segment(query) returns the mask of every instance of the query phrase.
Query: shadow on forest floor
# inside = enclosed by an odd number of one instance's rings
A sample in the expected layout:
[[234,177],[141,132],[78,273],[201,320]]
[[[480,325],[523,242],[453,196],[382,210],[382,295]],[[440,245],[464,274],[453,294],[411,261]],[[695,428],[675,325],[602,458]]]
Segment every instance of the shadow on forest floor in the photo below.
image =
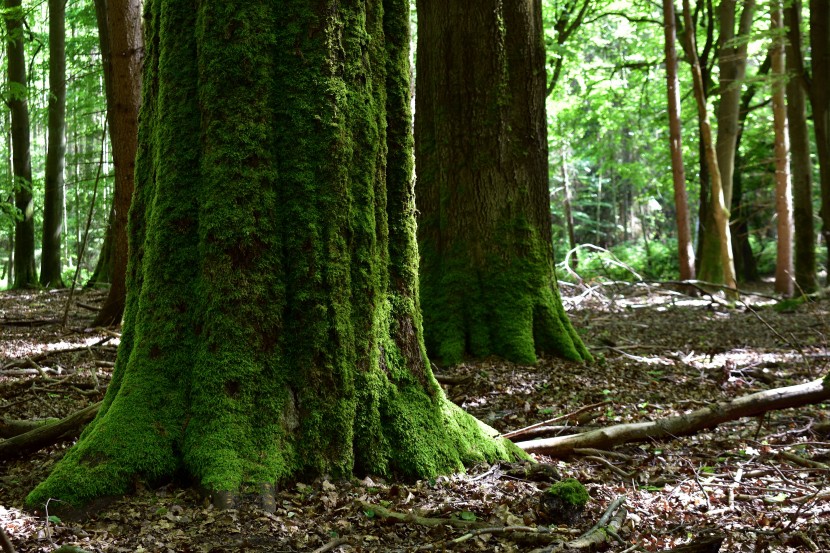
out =
[[[537,435],[565,434],[624,422],[652,420],[761,390],[805,382],[827,373],[829,361],[830,303],[826,300],[774,309],[771,301],[756,295],[732,310],[708,298],[691,298],[653,286],[638,285],[616,288],[569,287],[563,291],[572,318],[597,359],[590,367],[547,358],[530,367],[486,359],[437,370],[442,379],[459,382],[446,388],[450,398],[501,432],[511,431],[595,404],[601,405],[536,431]],[[546,485],[511,476],[505,467],[474,466],[468,474],[408,484],[393,483],[374,478],[342,482],[319,479],[279,491],[275,515],[253,508],[217,512],[193,492],[173,487],[139,491],[82,523],[51,519],[21,511],[23,497],[44,477],[70,444],[62,443],[21,459],[0,462],[0,522],[19,552],[51,551],[58,544],[74,544],[90,551],[162,551],[185,552],[261,551],[413,551],[420,549],[459,551],[530,551],[546,549],[552,538],[538,513],[539,491]],[[678,546],[707,533],[725,534],[722,551],[830,551],[830,415],[827,404],[767,413],[765,417],[728,423],[717,428],[678,440],[625,444],[610,452],[586,452],[561,459],[539,458],[555,465],[563,477],[575,477],[586,485],[592,498],[581,521],[570,527],[553,527],[564,541],[585,533],[618,496],[624,496],[628,515],[617,535],[601,548],[607,551],[657,551]],[[0,293],[0,416],[7,419],[63,417],[102,398],[116,353],[117,334],[86,329],[104,292],[84,292],[71,312],[69,330],[58,326],[67,292]],[[448,520],[431,528],[420,518],[389,519],[386,511]],[[492,529],[481,534],[472,528],[484,525]]]

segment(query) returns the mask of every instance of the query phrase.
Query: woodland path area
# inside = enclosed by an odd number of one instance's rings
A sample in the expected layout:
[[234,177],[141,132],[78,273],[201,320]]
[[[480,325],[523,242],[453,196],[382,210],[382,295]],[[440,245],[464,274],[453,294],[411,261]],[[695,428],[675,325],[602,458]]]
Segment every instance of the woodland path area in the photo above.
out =
[[[191,490],[171,485],[153,490],[141,489],[80,523],[21,511],[24,496],[44,477],[70,444],[69,440],[21,458],[0,461],[0,523],[18,552],[53,551],[57,545],[76,545],[89,552],[360,551],[560,551],[561,544],[585,534],[606,513],[619,523],[598,550],[620,552],[669,550],[711,535],[724,536],[721,552],[779,552],[830,551],[830,410],[826,403],[726,423],[717,428],[675,440],[625,444],[608,451],[583,451],[561,459],[537,458],[556,467],[562,477],[575,477],[586,485],[591,498],[581,519],[566,526],[548,525],[539,507],[539,492],[551,484],[522,477],[513,466],[476,466],[468,474],[411,483],[395,483],[372,477],[344,483],[321,478],[279,491],[275,514],[251,507],[217,512]],[[571,413],[578,413],[525,433],[515,441],[668,416],[762,390],[806,382],[827,373],[830,366],[830,300],[777,304],[760,296],[745,296],[749,302],[731,310],[708,297],[690,298],[656,285],[567,286],[562,299],[597,360],[587,367],[547,358],[534,367],[489,360],[437,369],[451,399],[503,433]],[[93,290],[75,298],[66,330],[59,325],[68,292],[0,292],[0,418],[19,420],[67,416],[100,400],[110,377],[119,334],[86,328],[106,294]]]

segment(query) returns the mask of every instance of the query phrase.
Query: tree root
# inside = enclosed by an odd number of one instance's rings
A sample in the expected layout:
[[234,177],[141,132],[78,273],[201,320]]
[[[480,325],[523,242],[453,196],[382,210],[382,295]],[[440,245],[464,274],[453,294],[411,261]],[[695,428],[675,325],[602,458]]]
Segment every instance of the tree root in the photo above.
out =
[[74,437],[79,434],[83,427],[95,417],[102,402],[98,402],[72,414],[63,419],[49,422],[22,434],[0,441],[0,461],[33,452],[49,446],[64,438]]

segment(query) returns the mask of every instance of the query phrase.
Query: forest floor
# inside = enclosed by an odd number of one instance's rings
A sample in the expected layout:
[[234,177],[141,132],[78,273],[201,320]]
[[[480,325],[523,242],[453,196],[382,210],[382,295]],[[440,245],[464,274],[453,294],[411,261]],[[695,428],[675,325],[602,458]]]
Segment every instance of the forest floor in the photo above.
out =
[[[610,451],[589,451],[559,459],[537,458],[585,484],[591,497],[581,520],[566,526],[547,525],[539,509],[539,493],[550,484],[519,478],[506,466],[475,466],[466,474],[402,484],[372,477],[345,482],[323,479],[300,483],[278,492],[276,514],[252,508],[216,511],[193,491],[172,486],[139,490],[86,520],[75,522],[21,510],[25,496],[50,470],[72,442],[64,442],[24,457],[0,462],[0,523],[19,552],[53,551],[60,544],[72,544],[91,552],[360,551],[549,551],[552,538],[568,541],[589,530],[617,497],[624,497],[627,515],[618,533],[598,549],[606,551],[659,551],[678,547],[707,534],[725,535],[721,552],[779,552],[830,551],[830,404],[825,403],[731,422],[689,437],[620,445]],[[830,299],[801,304],[778,304],[762,296],[744,296],[747,303],[732,309],[707,296],[693,298],[652,285],[567,286],[564,300],[574,322],[597,358],[589,367],[547,358],[530,367],[490,359],[436,370],[443,377],[461,377],[460,383],[446,388],[449,398],[503,433],[599,404],[547,426],[546,433],[569,433],[626,422],[653,420],[757,391],[806,382],[827,373],[830,362]],[[95,313],[87,307],[99,304],[105,295],[101,291],[85,292],[75,297],[66,329],[60,323],[68,291],[28,293],[0,292],[0,419],[63,417],[102,399],[116,354],[118,333],[86,328]]]

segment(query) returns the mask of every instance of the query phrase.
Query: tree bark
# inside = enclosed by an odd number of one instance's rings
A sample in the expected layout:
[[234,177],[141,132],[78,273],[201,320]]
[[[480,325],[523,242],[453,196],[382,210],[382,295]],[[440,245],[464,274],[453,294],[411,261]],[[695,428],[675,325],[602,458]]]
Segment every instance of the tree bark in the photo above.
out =
[[562,307],[554,271],[548,186],[547,129],[545,114],[545,53],[542,33],[540,0],[487,0],[473,11],[464,1],[452,0],[445,2],[418,2],[419,22],[417,68],[416,148],[422,299],[428,351],[448,364],[459,362],[465,355],[483,356],[493,354],[518,362],[533,363],[539,350],[577,361],[590,357]]
[[572,209],[571,194],[571,189],[569,180],[566,153],[566,148],[563,146],[561,154],[561,168],[563,184],[563,204],[568,236],[569,252],[570,258],[573,262],[573,267],[575,270],[578,266],[578,253],[575,251],[577,246],[575,232],[575,227]]
[[624,443],[673,437],[692,434],[704,429],[713,428],[725,422],[745,417],[757,416],[772,410],[783,409],[824,402],[830,399],[830,384],[823,378],[803,384],[764,391],[727,401],[717,403],[709,407],[683,414],[648,422],[622,424],[574,435],[516,443],[526,452],[553,456],[566,456],[576,448],[607,448]]
[[61,439],[68,439],[73,438],[79,434],[85,425],[93,419],[101,406],[100,402],[91,405],[61,420],[41,425],[27,432],[19,434],[5,440],[0,440],[0,460],[7,459],[28,454],[49,446]]
[[[812,82],[810,88],[810,93],[819,166],[821,201],[822,234],[828,253],[827,268],[830,269],[830,2],[823,0],[810,0],[810,34],[812,61]],[[828,271],[828,279],[830,279],[830,270]]]
[[[715,226],[718,232],[721,271],[713,282],[722,283],[727,287],[727,297],[731,300],[736,300],[738,296],[734,269],[728,212],[725,207],[723,191],[717,156],[712,139],[712,134],[707,112],[706,101],[701,70],[694,43],[694,33],[686,32],[686,38],[688,45],[687,51],[692,53],[692,69],[695,95],[698,112],[698,117],[701,134],[701,141],[704,145],[711,184],[711,209]],[[686,29],[693,29],[690,12],[689,0],[683,0],[683,10]],[[701,274],[705,274],[701,267]]]
[[794,273],[792,244],[793,234],[792,192],[791,185],[789,155],[789,136],[786,106],[785,83],[786,79],[783,18],[780,2],[776,1],[771,7],[772,33],[776,36],[780,33],[780,37],[775,40],[771,49],[773,85],[772,98],[775,134],[776,200],[777,228],[777,251],[775,281],[775,291],[790,298],[794,292]]
[[104,73],[110,72],[110,78],[105,80],[105,87],[109,84],[107,108],[115,176],[115,190],[113,202],[114,216],[111,223],[112,275],[109,293],[93,323],[100,326],[116,325],[120,323],[124,312],[126,297],[126,275],[128,258],[127,219],[132,199],[134,187],[135,158],[137,145],[138,115],[141,98],[141,69],[144,50],[141,23],[141,2],[137,0],[96,0],[96,10],[100,27],[102,20],[106,22],[106,36],[109,40],[108,49],[109,56],[104,56]]
[[790,145],[792,178],[795,258],[794,262],[796,283],[800,291],[811,293],[817,289],[815,248],[816,240],[813,216],[812,191],[812,162],[810,152],[810,141],[806,113],[806,83],[803,59],[801,29],[801,0],[794,0],[784,8],[785,25],[787,29],[786,64],[790,76],[787,80],[786,90]]
[[27,86],[23,24],[24,14],[21,5],[21,0],[5,0],[6,13],[4,17],[7,31],[7,60],[13,155],[14,188],[15,204],[20,216],[15,226],[14,267],[14,289],[37,288],[38,282],[35,261],[34,205],[33,200],[29,118],[27,96]]
[[149,0],[145,3],[146,45],[134,199],[130,217],[129,291],[120,348],[112,379],[99,414],[50,475],[26,498],[29,506],[40,506],[50,497],[75,506],[130,491],[138,480],[151,484],[183,474],[211,493],[216,504],[230,506],[235,493],[259,486],[264,506],[273,505],[273,486],[302,477],[372,474],[420,478],[456,471],[471,462],[515,458],[521,451],[448,401],[433,377],[423,344],[418,304],[409,83],[409,3],[405,0],[370,0],[360,3],[254,0],[248,2]]
[[679,274],[681,280],[695,280],[695,263],[689,219],[689,210],[687,197],[685,169],[683,164],[682,149],[679,86],[677,62],[674,0],[663,0],[663,7],[665,42],[670,148],[671,152],[678,246]]
[[64,177],[66,146],[66,85],[65,22],[65,0],[49,0],[49,91],[48,114],[48,139],[45,172],[44,207],[40,280],[41,285],[52,288],[64,288],[62,276],[62,242],[64,195]]
[[[723,0],[719,7],[720,33],[719,40],[719,79],[720,99],[717,106],[717,129],[716,154],[723,196],[724,215],[728,226],[730,217],[729,210],[732,204],[737,138],[739,131],[741,91],[746,71],[748,37],[751,27],[755,4],[753,0],[747,0],[743,5],[736,34],[735,27],[738,0]],[[730,270],[722,265],[725,261],[722,244],[723,236],[720,210],[713,207],[705,213],[706,219],[701,222],[703,229],[699,275],[700,279],[712,282],[726,283],[725,273]],[[713,189],[711,201],[718,202]]]

